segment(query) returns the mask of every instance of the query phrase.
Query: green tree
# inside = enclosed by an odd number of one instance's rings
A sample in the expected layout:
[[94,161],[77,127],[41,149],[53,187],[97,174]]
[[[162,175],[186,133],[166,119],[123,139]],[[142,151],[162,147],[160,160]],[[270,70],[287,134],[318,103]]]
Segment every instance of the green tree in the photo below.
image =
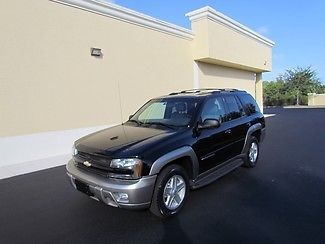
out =
[[269,81],[264,81],[263,85],[264,93],[264,104],[267,106],[280,106],[284,105],[283,94],[283,93],[285,89],[285,85],[283,81],[273,81],[267,82]]
[[[295,96],[296,100],[296,105],[300,105],[302,100],[306,100],[307,94],[311,92],[317,92],[317,91],[321,85],[320,81],[315,70],[311,69],[310,65],[309,67],[305,68],[299,67],[287,70],[286,71],[283,75],[280,75],[277,79],[277,81],[282,81],[285,85],[285,90],[288,96],[289,95]],[[307,101],[303,101],[304,104]]]
[[267,106],[273,106],[294,105],[307,104],[308,100],[307,93],[325,93],[325,85],[321,84],[319,79],[315,70],[310,67],[304,68],[298,67],[292,69],[286,70],[286,72],[276,78],[276,81],[266,81],[263,83],[264,91],[264,104]]

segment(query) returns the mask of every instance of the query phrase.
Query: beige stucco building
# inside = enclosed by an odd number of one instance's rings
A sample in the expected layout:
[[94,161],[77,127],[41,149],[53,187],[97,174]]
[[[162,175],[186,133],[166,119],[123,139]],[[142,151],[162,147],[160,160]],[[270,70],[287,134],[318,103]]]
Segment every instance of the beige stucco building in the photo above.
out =
[[313,93],[309,93],[308,96],[308,106],[325,106],[325,94],[319,94]]
[[[262,107],[262,73],[272,69],[272,52],[273,42],[230,18],[209,7],[205,7],[186,14],[191,22],[191,29],[186,29],[116,5],[89,0],[31,0],[24,3],[20,0],[0,1],[1,54],[0,59],[0,152],[3,156],[0,166],[45,158],[68,153],[73,139],[88,132],[124,121],[140,106],[150,98],[185,89],[208,87],[229,88],[237,88],[246,90],[254,96]],[[91,48],[101,48],[102,57],[91,56]],[[21,149],[19,155],[13,156],[17,148]]]

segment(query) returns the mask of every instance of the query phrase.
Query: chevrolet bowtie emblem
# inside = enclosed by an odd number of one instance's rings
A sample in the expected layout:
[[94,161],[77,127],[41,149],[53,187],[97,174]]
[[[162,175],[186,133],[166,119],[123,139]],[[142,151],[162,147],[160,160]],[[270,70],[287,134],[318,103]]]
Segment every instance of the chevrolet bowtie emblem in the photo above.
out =
[[88,167],[90,167],[92,164],[89,162],[88,161],[84,161],[83,164],[84,165]]

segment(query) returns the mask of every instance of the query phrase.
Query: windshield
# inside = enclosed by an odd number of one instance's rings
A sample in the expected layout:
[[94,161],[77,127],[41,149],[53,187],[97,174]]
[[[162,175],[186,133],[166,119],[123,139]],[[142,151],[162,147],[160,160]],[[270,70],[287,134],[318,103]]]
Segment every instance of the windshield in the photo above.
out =
[[138,111],[132,117],[129,121],[134,121],[140,124],[157,124],[169,126],[187,126],[192,119],[199,104],[200,100],[191,98],[167,98],[163,99],[156,99],[152,100],[147,103]]

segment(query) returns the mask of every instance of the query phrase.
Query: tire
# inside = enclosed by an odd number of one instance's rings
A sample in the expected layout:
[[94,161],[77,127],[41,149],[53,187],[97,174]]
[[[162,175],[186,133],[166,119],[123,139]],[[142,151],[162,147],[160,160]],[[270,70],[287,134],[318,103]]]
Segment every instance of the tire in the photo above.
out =
[[[164,218],[177,214],[183,207],[188,195],[189,191],[189,179],[187,174],[183,167],[176,165],[169,165],[159,173],[156,183],[151,203],[150,210],[153,214],[159,217]],[[183,182],[184,188],[181,188]]]
[[259,154],[259,143],[256,137],[252,136],[249,140],[247,146],[246,152],[245,153],[244,162],[243,166],[248,168],[252,168],[256,166],[258,160]]

